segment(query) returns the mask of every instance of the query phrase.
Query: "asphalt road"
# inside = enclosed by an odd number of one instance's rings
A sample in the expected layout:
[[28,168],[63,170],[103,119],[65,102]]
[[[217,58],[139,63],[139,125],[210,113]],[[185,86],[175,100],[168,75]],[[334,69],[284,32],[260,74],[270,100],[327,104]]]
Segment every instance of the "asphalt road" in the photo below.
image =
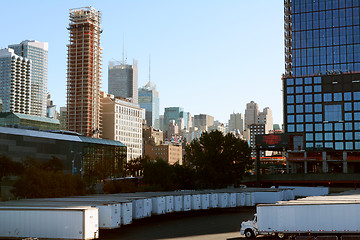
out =
[[150,218],[134,221],[134,223],[115,230],[100,231],[100,239],[103,240],[191,240],[239,240],[245,238],[239,234],[241,221],[252,219],[256,209],[252,207],[240,207],[242,208],[220,209],[207,210],[192,212],[177,213],[158,216],[153,216]]

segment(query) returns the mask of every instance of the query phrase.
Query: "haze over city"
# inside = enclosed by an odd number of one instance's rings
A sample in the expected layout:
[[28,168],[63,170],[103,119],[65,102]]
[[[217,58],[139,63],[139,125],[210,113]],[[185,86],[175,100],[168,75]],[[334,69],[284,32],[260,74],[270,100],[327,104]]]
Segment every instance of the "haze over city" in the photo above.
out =
[[48,77],[48,90],[58,108],[66,105],[66,73],[67,45],[69,41],[68,24],[69,9],[80,7],[91,6],[102,12],[102,30],[101,45],[103,49],[102,90],[108,91],[108,63],[112,60],[122,60],[123,44],[127,61],[130,65],[133,59],[138,60],[139,76],[139,87],[144,85],[149,79],[149,55],[151,55],[151,81],[155,83],[160,96],[160,115],[166,107],[178,106],[194,115],[202,113],[210,115],[226,124],[232,112],[244,112],[247,103],[253,100],[259,104],[260,109],[270,107],[273,112],[274,123],[282,123],[281,75],[284,71],[283,18],[283,1],[260,1],[183,1],[179,2],[159,1],[48,1],[18,1],[16,7],[16,15],[22,17],[14,17],[14,3],[2,2],[2,8],[10,11],[3,11],[0,18],[4,24],[0,28],[3,33],[0,42],[0,48],[4,48],[11,44],[18,43],[26,39],[49,42]]

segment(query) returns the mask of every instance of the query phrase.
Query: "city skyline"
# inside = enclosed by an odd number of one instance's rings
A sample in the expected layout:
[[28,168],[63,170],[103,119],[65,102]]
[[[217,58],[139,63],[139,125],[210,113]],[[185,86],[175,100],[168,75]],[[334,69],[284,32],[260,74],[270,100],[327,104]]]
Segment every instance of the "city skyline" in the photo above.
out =
[[[160,96],[160,113],[167,107],[177,106],[182,107],[193,115],[205,113],[226,124],[232,112],[244,112],[247,102],[254,101],[273,110],[274,123],[282,123],[281,75],[284,71],[283,24],[283,1],[258,1],[250,3],[243,1],[228,1],[221,3],[210,1],[171,3],[164,1],[137,1],[133,2],[113,1],[102,2],[96,1],[76,2],[72,1],[54,2],[35,1],[30,3],[21,0],[17,11],[18,15],[26,15],[31,9],[32,17],[25,22],[17,18],[0,28],[5,33],[0,41],[0,48],[4,48],[11,44],[28,39],[49,43],[48,90],[58,108],[66,105],[66,46],[68,42],[68,10],[74,8],[91,6],[102,13],[102,35],[103,61],[102,90],[106,91],[108,84],[107,68],[110,60],[121,60],[124,43],[126,59],[129,63],[135,58],[139,63],[139,87],[148,82],[148,55],[152,55],[152,81],[157,85]],[[10,17],[6,11],[0,18],[3,22]],[[10,3],[3,2],[4,9],[11,7]],[[14,31],[21,26],[22,31]],[[122,13],[119,18],[119,8]]]

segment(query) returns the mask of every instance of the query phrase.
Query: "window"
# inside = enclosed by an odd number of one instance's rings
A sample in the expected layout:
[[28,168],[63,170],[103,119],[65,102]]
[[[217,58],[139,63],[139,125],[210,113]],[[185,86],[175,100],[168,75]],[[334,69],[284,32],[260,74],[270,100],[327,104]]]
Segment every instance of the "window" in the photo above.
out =
[[323,127],[322,124],[315,124],[315,131],[323,131]]
[[335,131],[343,131],[343,123],[335,123]]
[[326,141],[332,141],[333,139],[333,134],[331,133],[326,133],[324,134],[325,140]]
[[303,79],[301,78],[296,78],[296,85],[302,85],[303,83]]
[[296,115],[296,122],[301,123],[305,120],[304,119],[303,115]]
[[324,102],[331,102],[332,100],[332,94],[330,93],[325,93],[324,96]]
[[352,111],[352,106],[351,102],[345,102],[344,105],[344,111]]
[[325,142],[325,148],[329,149],[333,149],[333,143],[331,142]]
[[352,121],[352,113],[345,113],[345,121]]
[[303,95],[296,95],[296,103],[303,103]]
[[345,130],[352,130],[352,123],[351,122],[349,123],[345,123]]
[[294,105],[288,105],[287,108],[287,113],[294,113]]
[[353,140],[353,136],[352,132],[345,132],[345,140]]
[[305,117],[305,122],[313,122],[313,115],[311,114],[306,114]]
[[307,103],[309,103],[313,102],[313,99],[311,94],[305,94],[305,102]]
[[354,102],[354,111],[360,111],[360,102]]
[[322,114],[315,114],[315,122],[322,122]]
[[346,145],[345,144],[346,150],[353,150],[353,143],[351,142],[347,142],[345,143]]
[[322,102],[322,99],[321,94],[314,94],[314,102]]
[[287,94],[293,94],[294,92],[294,87],[287,87]]
[[288,87],[290,85],[294,85],[294,79],[287,79],[287,82],[286,80]]
[[315,140],[318,141],[322,141],[323,140],[323,136],[322,133],[315,133]]
[[322,112],[322,105],[320,104],[316,104],[314,105],[315,111],[316,112]]
[[288,132],[294,132],[295,130],[295,126],[293,124],[289,124],[288,126],[288,130],[287,128]]
[[296,89],[296,93],[303,93],[303,87],[301,86],[297,86]]
[[303,113],[303,105],[296,105],[296,113]]
[[306,124],[306,131],[309,132],[313,131],[313,125],[311,124]]
[[334,101],[342,101],[342,93],[334,93]]
[[353,92],[354,96],[353,100],[360,100],[360,92],[354,92],[354,94]]
[[325,121],[341,121],[342,119],[342,109],[340,104],[338,105],[325,105]]
[[305,112],[309,113],[313,112],[313,106],[310,104],[306,104],[305,107]]
[[321,92],[321,85],[315,85],[314,88],[314,92]]
[[341,132],[336,132],[335,135],[335,140],[341,140],[342,142],[343,138],[343,133]]
[[287,103],[294,103],[294,96],[287,96]]
[[313,141],[313,138],[314,134],[310,133],[306,133],[305,137],[306,139],[306,141]]
[[295,119],[294,115],[288,115],[287,118],[287,122],[290,123],[294,123]]
[[343,150],[344,148],[343,142],[335,142],[335,150]]
[[344,101],[351,101],[352,100],[351,96],[351,92],[345,92],[344,95]]
[[303,132],[304,130],[304,125],[302,124],[297,124],[296,126],[297,132]]

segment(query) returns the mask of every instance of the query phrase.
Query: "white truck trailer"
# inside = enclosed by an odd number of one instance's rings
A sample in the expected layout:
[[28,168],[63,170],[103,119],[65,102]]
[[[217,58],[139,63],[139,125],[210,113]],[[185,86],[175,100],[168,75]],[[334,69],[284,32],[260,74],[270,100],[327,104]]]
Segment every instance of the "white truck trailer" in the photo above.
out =
[[298,202],[294,201],[290,203],[283,202],[280,204],[261,204],[257,206],[257,212],[253,220],[242,222],[241,226],[240,233],[245,235],[246,238],[254,238],[259,235],[277,235],[281,238],[296,235],[307,235],[334,234],[338,235],[349,234],[360,234],[360,219],[359,215],[360,211],[360,203],[355,201],[339,202],[334,203],[332,202]]
[[0,209],[0,238],[10,238],[19,239],[31,237],[42,239],[77,239],[86,240],[99,238],[99,226],[98,209],[90,207],[26,207],[2,206]]

